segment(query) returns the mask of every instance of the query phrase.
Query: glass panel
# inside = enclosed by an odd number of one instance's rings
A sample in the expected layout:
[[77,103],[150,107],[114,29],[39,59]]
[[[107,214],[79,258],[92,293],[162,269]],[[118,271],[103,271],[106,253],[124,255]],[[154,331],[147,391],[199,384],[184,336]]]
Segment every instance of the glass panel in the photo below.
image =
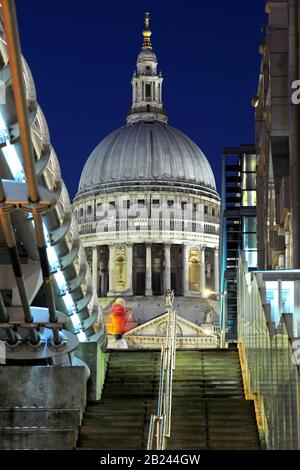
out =
[[257,231],[257,221],[256,217],[243,217],[243,232],[249,232],[256,233]]
[[257,247],[257,238],[256,234],[244,233],[243,236],[243,249],[246,250],[253,248],[252,249]]
[[294,282],[290,281],[282,281],[282,313],[293,313],[294,311]]
[[[275,272],[271,275],[275,279],[263,281],[263,276],[267,277],[269,273],[247,273],[240,259],[238,273],[238,331],[239,343],[243,351],[246,365],[244,372],[248,378],[248,382],[250,386],[250,399],[255,394],[260,407],[264,435],[268,449],[280,450],[299,449],[300,445],[300,377],[292,347],[295,346],[295,340],[289,336],[286,322],[292,318],[293,322],[297,325],[299,315],[297,305],[300,271],[278,271],[278,279]],[[266,308],[263,304],[263,299],[271,304],[272,315],[277,321],[274,331],[274,324],[270,324]],[[283,316],[280,311],[291,313],[292,317]],[[283,308],[279,309],[279,299]],[[290,280],[293,273],[295,280]]]
[[248,250],[244,252],[245,258],[246,261],[249,268],[256,268],[257,266],[257,251],[255,250],[252,251]]
[[254,173],[242,173],[241,184],[242,189],[247,190],[256,190],[256,174]]
[[247,154],[244,154],[242,160],[242,171],[245,172],[256,172],[256,156],[255,154],[251,155]]
[[256,206],[256,191],[252,191],[250,190],[248,191],[243,191],[242,194],[242,206],[247,207],[252,207]]
[[265,286],[266,284],[266,302],[270,304],[271,308],[271,312],[272,320],[276,323],[278,322],[279,318],[279,303],[278,286],[278,282],[276,281],[266,281]]

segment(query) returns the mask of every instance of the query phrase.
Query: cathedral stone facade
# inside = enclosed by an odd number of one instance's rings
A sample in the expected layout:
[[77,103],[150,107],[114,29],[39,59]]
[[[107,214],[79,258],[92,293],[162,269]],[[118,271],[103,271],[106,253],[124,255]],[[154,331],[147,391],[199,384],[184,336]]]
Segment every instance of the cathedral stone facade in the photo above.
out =
[[100,297],[111,296],[161,296],[165,290],[172,288],[178,296],[199,296],[206,297],[219,292],[219,225],[220,199],[217,192],[213,172],[204,154],[192,140],[180,131],[170,126],[162,103],[162,74],[157,71],[157,58],[152,48],[148,16],[146,15],[143,46],[137,60],[137,68],[132,79],[132,106],[127,118],[127,124],[108,135],[95,149],[86,162],[81,177],[78,192],[74,200],[74,211],[80,227],[80,235],[92,269],[93,280]]

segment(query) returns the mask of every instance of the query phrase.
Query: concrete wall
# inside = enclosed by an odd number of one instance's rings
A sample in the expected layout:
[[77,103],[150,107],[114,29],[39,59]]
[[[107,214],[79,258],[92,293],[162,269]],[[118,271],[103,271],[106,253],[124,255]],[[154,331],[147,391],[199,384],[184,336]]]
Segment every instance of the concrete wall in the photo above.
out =
[[86,387],[88,376],[87,368],[83,366],[68,367],[26,366],[0,366],[0,450],[7,449],[71,449],[75,448],[80,424],[86,404]]
[[109,358],[109,354],[102,351],[101,344],[96,342],[84,343],[80,343],[76,351],[76,356],[83,361],[88,365],[90,371],[90,375],[87,384],[87,399],[93,401],[97,401],[101,399],[102,391],[105,379],[107,364]]

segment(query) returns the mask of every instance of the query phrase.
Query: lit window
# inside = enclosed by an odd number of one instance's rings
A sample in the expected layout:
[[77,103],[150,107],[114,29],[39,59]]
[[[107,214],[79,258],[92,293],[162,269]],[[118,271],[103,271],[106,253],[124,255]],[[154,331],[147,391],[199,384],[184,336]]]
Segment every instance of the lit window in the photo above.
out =
[[8,140],[7,143],[6,147],[3,147],[2,150],[3,153],[7,163],[14,178],[17,182],[25,182],[25,173],[22,165],[18,156],[15,148],[13,144],[12,146]]
[[252,207],[256,206],[256,191],[252,190],[248,191],[243,191],[242,201],[242,205],[245,207]]
[[278,282],[276,281],[266,281],[266,301],[269,305],[270,303],[271,311],[271,316],[273,321],[277,324],[280,318],[279,309],[279,303],[278,286]]

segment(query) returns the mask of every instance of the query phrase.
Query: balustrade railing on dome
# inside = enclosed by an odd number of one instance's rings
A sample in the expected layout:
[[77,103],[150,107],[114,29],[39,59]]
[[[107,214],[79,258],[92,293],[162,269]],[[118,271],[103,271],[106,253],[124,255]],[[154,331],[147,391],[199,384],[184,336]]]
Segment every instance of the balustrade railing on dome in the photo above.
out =
[[147,449],[150,450],[154,449],[159,450],[164,450],[166,447],[166,439],[170,437],[171,433],[172,396],[173,384],[173,373],[175,368],[176,356],[176,312],[173,306],[174,295],[174,291],[167,291],[166,296],[167,323],[165,343],[161,348],[160,378],[159,387],[157,410],[156,414],[152,414],[150,418],[150,423],[148,437]]
[[185,219],[171,219],[166,218],[162,219],[156,218],[139,218],[117,219],[104,219],[93,221],[89,221],[79,217],[80,234],[91,233],[99,233],[109,231],[117,231],[121,232],[132,231],[136,231],[137,227],[141,230],[166,231],[191,232],[195,232],[218,235],[219,231],[219,225],[215,223],[206,223],[203,221],[196,221]]

